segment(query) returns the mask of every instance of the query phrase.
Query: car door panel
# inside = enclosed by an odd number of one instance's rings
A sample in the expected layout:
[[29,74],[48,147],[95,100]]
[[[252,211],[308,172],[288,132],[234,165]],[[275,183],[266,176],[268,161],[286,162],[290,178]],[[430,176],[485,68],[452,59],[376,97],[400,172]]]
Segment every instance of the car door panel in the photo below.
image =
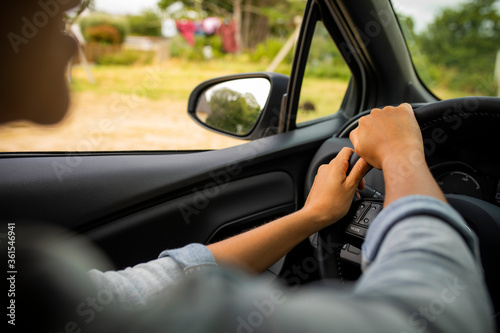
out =
[[241,230],[253,227],[265,220],[289,213],[295,209],[295,192],[292,179],[286,172],[271,172],[221,184],[216,186],[193,189],[193,193],[150,207],[90,230],[85,234],[110,256],[114,259],[116,265],[121,267],[153,258],[166,248],[173,248],[180,247],[193,242],[206,243],[211,239],[223,238],[232,232],[225,229]]

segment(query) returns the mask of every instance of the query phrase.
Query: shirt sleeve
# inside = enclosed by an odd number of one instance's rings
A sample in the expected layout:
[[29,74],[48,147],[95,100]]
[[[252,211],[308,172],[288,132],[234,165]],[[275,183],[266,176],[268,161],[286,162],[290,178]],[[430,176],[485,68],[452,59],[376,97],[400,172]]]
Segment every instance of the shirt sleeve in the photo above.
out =
[[477,237],[467,225],[460,215],[450,206],[441,201],[431,197],[418,195],[412,195],[397,200],[384,209],[380,213],[370,226],[364,243],[362,247],[363,253],[362,267],[365,268],[376,258],[382,243],[389,231],[398,223],[409,217],[418,216],[434,217],[451,226],[463,239],[476,260],[480,261]]
[[88,272],[90,279],[98,290],[105,290],[108,294],[112,294],[118,306],[128,309],[133,309],[144,305],[156,300],[161,295],[165,294],[167,290],[178,283],[187,275],[203,270],[203,269],[216,266],[215,260],[208,248],[201,244],[191,244],[179,249],[169,250],[163,251],[158,259],[131,267],[118,271],[109,271],[103,272],[93,269]]

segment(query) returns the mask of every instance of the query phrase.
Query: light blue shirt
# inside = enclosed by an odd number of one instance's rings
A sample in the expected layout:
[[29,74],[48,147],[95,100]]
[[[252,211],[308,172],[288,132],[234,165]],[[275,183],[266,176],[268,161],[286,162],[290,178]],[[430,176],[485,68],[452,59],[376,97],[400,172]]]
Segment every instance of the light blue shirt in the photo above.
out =
[[487,292],[479,262],[477,239],[458,213],[449,206],[433,198],[422,196],[408,196],[394,202],[382,211],[370,226],[362,248],[364,272],[352,291],[347,293],[323,286],[311,286],[292,291],[280,284],[266,284],[242,274],[222,269],[205,269],[217,267],[209,250],[201,244],[192,244],[180,249],[163,251],[159,259],[117,272],[90,271],[89,276],[96,286],[112,292],[117,302],[133,309],[153,303],[155,308],[166,309],[155,319],[158,331],[181,332],[341,332],[494,332],[492,305]]

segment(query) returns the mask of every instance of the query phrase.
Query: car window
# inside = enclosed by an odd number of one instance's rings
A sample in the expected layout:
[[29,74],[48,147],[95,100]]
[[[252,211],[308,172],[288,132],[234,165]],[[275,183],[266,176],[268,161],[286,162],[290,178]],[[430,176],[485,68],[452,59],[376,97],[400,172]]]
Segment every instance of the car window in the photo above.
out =
[[296,120],[297,124],[334,114],[338,111],[341,105],[348,86],[351,75],[349,68],[338,50],[334,42],[321,21],[317,21],[307,61],[302,84]]
[[[295,30],[305,7],[305,1],[290,3],[284,0],[262,5],[258,11],[241,14],[241,32],[237,35],[232,1],[222,4],[202,2],[193,7],[187,2],[125,0],[118,7],[115,0],[92,0],[93,8],[84,12],[71,28],[71,32],[80,42],[81,52],[76,54],[66,73],[69,83],[71,106],[66,117],[56,125],[46,126],[20,121],[0,125],[0,152],[52,151],[69,152],[94,151],[166,150],[190,150],[219,149],[247,142],[210,131],[196,124],[187,113],[188,98],[192,90],[203,81],[231,74],[265,71]],[[273,71],[289,75],[294,54],[290,52]]]
[[396,12],[417,72],[423,83],[438,97],[443,99],[466,96],[500,96],[500,3],[494,0],[474,1],[447,1],[441,0],[431,1],[394,0],[392,4]]

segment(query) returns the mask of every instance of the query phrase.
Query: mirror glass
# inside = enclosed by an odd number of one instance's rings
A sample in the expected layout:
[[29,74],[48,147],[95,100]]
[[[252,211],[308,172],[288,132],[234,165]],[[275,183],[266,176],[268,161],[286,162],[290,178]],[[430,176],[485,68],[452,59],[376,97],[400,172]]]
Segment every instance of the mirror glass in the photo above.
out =
[[215,129],[237,135],[245,136],[254,127],[268,99],[271,86],[269,80],[262,78],[246,78],[227,81],[213,86],[204,91],[200,96],[196,108],[196,117],[203,123]]

